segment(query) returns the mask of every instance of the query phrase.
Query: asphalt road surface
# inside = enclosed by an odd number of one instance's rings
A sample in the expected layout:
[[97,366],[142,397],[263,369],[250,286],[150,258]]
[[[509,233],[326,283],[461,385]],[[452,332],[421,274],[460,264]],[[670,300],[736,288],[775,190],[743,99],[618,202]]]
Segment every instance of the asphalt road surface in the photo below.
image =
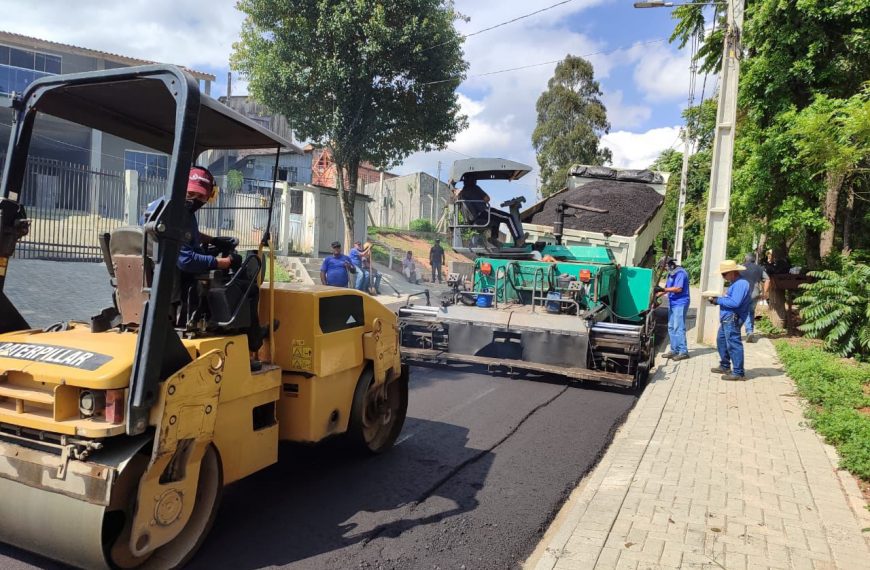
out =
[[[269,567],[312,569],[477,569],[505,569],[519,566],[532,551],[567,496],[604,451],[615,430],[636,401],[635,395],[615,390],[575,387],[557,383],[490,376],[471,369],[413,368],[408,418],[395,448],[378,457],[349,456],[338,440],[315,446],[283,445],[279,463],[227,488],[214,527],[190,568],[232,568],[242,570]],[[69,315],[71,306],[85,317],[106,305],[108,288],[103,269],[94,264],[59,264],[41,267],[45,262],[26,262],[7,291],[32,323],[43,326]],[[0,569],[62,568],[49,560],[0,543]]]
[[[349,456],[338,440],[317,446],[283,445],[279,463],[226,489],[215,526],[190,567],[199,569],[232,568],[240,570],[270,567],[310,569],[516,568],[532,551],[567,496],[602,453],[619,424],[636,401],[633,395],[614,390],[580,388],[561,384],[494,377],[472,371],[413,368],[408,420],[395,448],[378,457]],[[52,561],[0,544],[0,568],[61,568]]]

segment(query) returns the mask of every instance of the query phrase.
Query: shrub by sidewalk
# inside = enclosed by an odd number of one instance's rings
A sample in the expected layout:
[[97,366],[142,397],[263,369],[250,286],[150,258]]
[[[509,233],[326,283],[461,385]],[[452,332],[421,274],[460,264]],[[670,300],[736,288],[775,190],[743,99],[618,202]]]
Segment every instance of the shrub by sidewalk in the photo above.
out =
[[781,339],[774,344],[787,373],[796,383],[800,395],[807,399],[811,406],[805,412],[812,425],[831,445],[835,446],[842,458],[841,466],[866,482],[870,482],[870,365],[848,360],[824,351],[821,347]]

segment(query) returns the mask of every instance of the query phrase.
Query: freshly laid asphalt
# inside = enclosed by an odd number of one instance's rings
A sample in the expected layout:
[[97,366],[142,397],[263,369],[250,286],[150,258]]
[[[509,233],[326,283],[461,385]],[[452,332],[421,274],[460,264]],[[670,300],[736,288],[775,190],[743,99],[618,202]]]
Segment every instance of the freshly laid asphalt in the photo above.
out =
[[[316,446],[282,445],[279,463],[227,488],[214,527],[190,568],[253,568],[274,567],[323,569],[344,568],[516,568],[534,549],[559,507],[603,452],[616,429],[637,398],[623,391],[570,386],[560,383],[491,376],[473,368],[453,369],[413,368],[408,418],[395,448],[375,458],[350,455],[338,440]],[[7,293],[16,304],[28,311],[33,325],[44,325],[64,318],[89,316],[111,302],[99,292],[102,267],[55,263],[41,268],[34,265],[7,281]],[[0,568],[58,567],[53,562],[0,544]],[[55,302],[53,289],[64,289],[63,301]]]

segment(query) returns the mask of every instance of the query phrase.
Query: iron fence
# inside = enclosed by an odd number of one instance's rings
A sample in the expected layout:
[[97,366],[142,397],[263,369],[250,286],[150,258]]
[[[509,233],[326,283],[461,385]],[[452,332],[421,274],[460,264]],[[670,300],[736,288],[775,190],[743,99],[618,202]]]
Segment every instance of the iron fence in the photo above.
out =
[[[167,178],[139,177],[136,191],[127,192],[124,172],[91,169],[86,165],[30,156],[20,197],[31,223],[29,234],[20,240],[16,249],[16,256],[22,258],[73,261],[103,261],[98,239],[100,234],[112,231],[124,224],[128,196],[136,197],[136,219],[129,222],[137,225],[148,204],[166,194]],[[208,235],[237,237],[241,249],[256,249],[267,226],[271,185],[270,179],[254,185],[254,192],[241,190],[219,192],[215,201],[205,206],[198,214],[200,229]],[[273,243],[279,243],[282,200],[280,193],[273,208],[271,232]],[[290,232],[301,243],[301,219],[296,226],[291,225]],[[0,154],[0,166],[6,158]]]
[[103,170],[93,170],[84,165],[37,157],[29,157],[21,196],[21,200],[31,221],[30,232],[17,244],[16,253],[17,257],[59,260],[98,261],[102,259],[98,239],[99,234],[111,231],[123,224],[123,215],[125,207],[125,189],[123,173]]
[[[269,206],[270,190],[257,193],[221,190],[218,194],[216,200],[202,208],[198,215],[200,230],[209,235],[236,237],[239,241],[239,250],[256,249],[260,242],[267,226],[269,215]],[[275,204],[272,210],[271,238],[273,243],[280,243],[280,232],[281,198],[276,195]]]

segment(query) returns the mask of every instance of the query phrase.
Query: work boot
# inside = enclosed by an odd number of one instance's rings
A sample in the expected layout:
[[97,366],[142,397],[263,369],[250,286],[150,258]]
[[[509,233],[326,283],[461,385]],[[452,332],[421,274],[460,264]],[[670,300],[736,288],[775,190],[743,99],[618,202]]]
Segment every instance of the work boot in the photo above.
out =
[[725,381],[745,381],[746,379],[744,375],[739,375],[732,373],[722,374],[721,379]]
[[671,357],[672,362],[673,361],[678,361],[685,360],[689,358],[689,354],[687,353],[680,353],[682,354],[677,354]]
[[662,354],[661,357],[665,359],[670,359],[672,358],[677,354],[671,351],[669,351]]
[[715,374],[730,374],[730,370],[727,370],[717,366],[718,367],[711,368],[711,372]]
[[747,343],[757,343],[759,337],[760,336],[755,333],[751,333],[747,335],[746,340]]

